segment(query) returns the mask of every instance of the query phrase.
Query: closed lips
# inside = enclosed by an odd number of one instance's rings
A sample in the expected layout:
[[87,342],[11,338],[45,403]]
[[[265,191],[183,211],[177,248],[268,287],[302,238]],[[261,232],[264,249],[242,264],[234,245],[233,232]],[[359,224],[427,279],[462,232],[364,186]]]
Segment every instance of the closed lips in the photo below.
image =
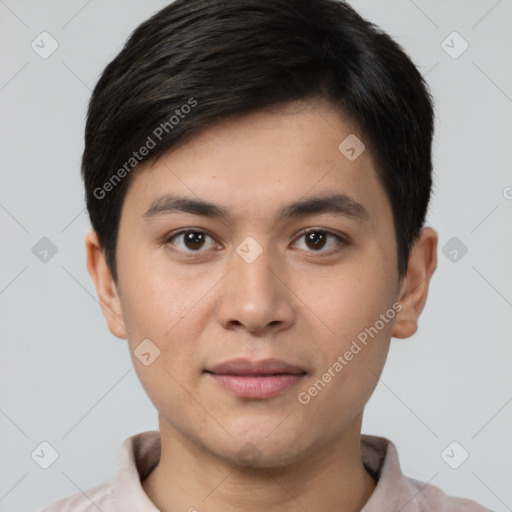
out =
[[262,376],[290,374],[296,375],[307,374],[302,368],[277,359],[269,359],[258,361],[251,361],[247,359],[238,358],[221,363],[206,369],[206,373],[211,373],[219,375]]

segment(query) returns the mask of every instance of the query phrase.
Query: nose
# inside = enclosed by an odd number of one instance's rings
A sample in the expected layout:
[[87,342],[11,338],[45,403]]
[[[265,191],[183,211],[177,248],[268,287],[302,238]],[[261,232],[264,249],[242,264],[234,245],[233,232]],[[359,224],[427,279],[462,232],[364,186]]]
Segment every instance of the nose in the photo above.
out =
[[262,335],[276,332],[287,328],[294,323],[295,311],[293,304],[293,294],[287,281],[283,266],[269,250],[264,249],[262,253],[253,262],[248,262],[237,253],[233,251],[233,268],[222,281],[222,287],[216,311],[218,320],[225,329],[244,329],[254,334]]

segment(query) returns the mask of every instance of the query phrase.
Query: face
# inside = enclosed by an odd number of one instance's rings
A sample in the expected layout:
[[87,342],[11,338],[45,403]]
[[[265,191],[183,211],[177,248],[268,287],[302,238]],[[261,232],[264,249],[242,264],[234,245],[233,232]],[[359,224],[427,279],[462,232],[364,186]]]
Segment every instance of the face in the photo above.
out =
[[[351,133],[364,141],[328,103],[296,103],[223,122],[200,133],[191,141],[135,175],[123,203],[117,249],[120,305],[133,363],[146,392],[158,410],[162,425],[211,453],[235,462],[247,455],[257,464],[275,466],[287,464],[337,439],[358,420],[376,384],[386,358],[401,293],[391,206],[375,171],[368,149],[353,160],[338,148]],[[145,348],[147,366],[136,355],[138,346]],[[208,202],[200,207],[191,201]]]

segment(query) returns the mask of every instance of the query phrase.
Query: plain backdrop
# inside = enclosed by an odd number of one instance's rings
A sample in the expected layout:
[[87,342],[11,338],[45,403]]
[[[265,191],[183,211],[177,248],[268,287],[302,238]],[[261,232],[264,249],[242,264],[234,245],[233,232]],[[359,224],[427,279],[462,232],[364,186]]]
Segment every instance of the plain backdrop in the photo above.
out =
[[[119,51],[133,28],[168,3],[161,0],[130,1],[112,0],[0,0],[0,122],[1,158],[0,216],[2,245],[0,275],[0,511],[34,512],[65,496],[86,490],[115,476],[121,444],[129,435],[158,428],[156,411],[138,382],[125,342],[109,334],[85,265],[84,237],[89,228],[79,170],[87,102],[101,71]],[[427,221],[440,235],[439,264],[417,335],[407,340],[393,340],[387,365],[364,414],[363,432],[388,437],[397,445],[404,474],[440,487],[449,494],[471,498],[498,512],[512,510],[512,365],[512,291],[511,280],[512,242],[512,127],[512,2],[508,0],[391,0],[355,0],[350,2],[360,14],[384,29],[402,45],[428,81],[435,99],[437,120],[434,147],[435,191]],[[51,444],[59,458],[46,470],[31,456],[44,442]],[[45,30],[59,47],[45,60],[31,46]],[[467,451],[470,456],[455,470],[447,464],[445,448],[457,441],[452,459]],[[55,246],[46,263],[37,258],[37,245],[44,236]]]

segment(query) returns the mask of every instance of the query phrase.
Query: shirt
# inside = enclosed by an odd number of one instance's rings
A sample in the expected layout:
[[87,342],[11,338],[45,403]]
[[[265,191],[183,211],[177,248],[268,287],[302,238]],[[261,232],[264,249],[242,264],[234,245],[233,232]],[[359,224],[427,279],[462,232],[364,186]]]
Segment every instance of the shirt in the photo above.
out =
[[[364,466],[377,480],[376,488],[360,512],[492,512],[472,500],[448,496],[440,488],[404,476],[401,471],[397,450],[393,443],[386,438],[361,434],[361,453]],[[122,443],[120,455],[120,466],[114,478],[100,485],[60,500],[42,511],[44,512],[114,512],[160,512],[144,491],[141,483],[157,465],[159,461],[161,444],[159,431],[145,431],[129,437]]]

